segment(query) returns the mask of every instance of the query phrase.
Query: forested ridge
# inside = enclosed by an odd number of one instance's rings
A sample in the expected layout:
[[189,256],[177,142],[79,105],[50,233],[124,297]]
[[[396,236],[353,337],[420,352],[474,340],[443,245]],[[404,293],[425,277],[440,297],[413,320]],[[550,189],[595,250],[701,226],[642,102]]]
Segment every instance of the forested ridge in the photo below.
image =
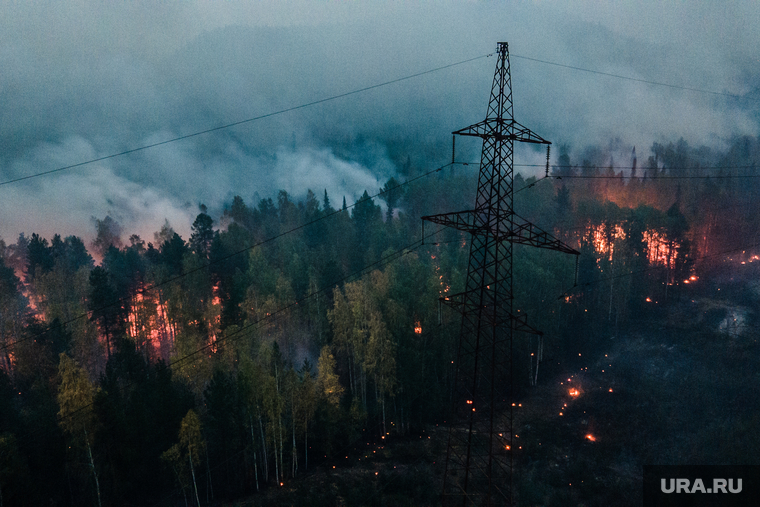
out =
[[[212,217],[202,204],[187,239],[179,236],[168,222],[149,240],[125,233],[111,216],[96,220],[92,243],[75,236],[44,238],[35,233],[0,242],[0,505],[209,505],[246,497],[275,498],[277,488],[296,490],[307,505],[354,496],[369,505],[436,504],[443,434],[434,429],[447,420],[459,319],[437,301],[463,289],[470,239],[458,231],[427,228],[422,238],[420,216],[471,208],[478,168],[456,164],[404,185],[429,170],[401,163],[402,173],[380,189],[369,189],[355,202],[310,189],[301,200],[283,192],[255,203],[237,195],[219,216]],[[756,171],[760,142],[755,138],[739,138],[724,151],[690,147],[684,142],[653,145],[640,166],[633,155],[614,161],[608,149],[589,148],[577,154],[564,147],[548,178],[515,177],[516,212],[581,251],[578,263],[558,253],[515,248],[515,304],[546,337],[538,375],[534,339],[518,340],[514,357],[518,397],[529,399],[534,388],[580,355],[594,357],[614,337],[624,336],[644,320],[668,321],[693,294],[693,287],[753,259],[760,248],[760,218],[753,207],[760,189]],[[402,476],[394,487],[366,486],[371,496],[329,487],[330,469],[365,469],[380,449],[393,438],[399,443],[393,455],[418,482],[413,488]],[[353,481],[358,490],[373,477]]]

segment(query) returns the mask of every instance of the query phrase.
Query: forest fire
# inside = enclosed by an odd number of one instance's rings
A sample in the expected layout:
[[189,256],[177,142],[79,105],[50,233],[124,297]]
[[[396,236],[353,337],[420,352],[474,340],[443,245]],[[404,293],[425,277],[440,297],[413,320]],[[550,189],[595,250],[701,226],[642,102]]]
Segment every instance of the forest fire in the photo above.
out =
[[647,257],[650,264],[654,266],[664,266],[670,269],[675,269],[677,253],[680,248],[680,244],[676,241],[669,239],[665,233],[654,229],[647,229],[642,234],[642,240],[647,246]]
[[[744,377],[760,368],[752,327],[760,286],[749,248],[760,227],[756,206],[760,180],[753,177],[760,145],[745,101],[702,101],[687,112],[664,110],[690,101],[681,91],[622,86],[641,117],[682,119],[720,105],[735,123],[714,122],[721,138],[708,149],[667,142],[676,133],[659,127],[649,161],[631,169],[626,153],[634,140],[644,161],[650,132],[636,115],[582,114],[584,122],[552,164],[547,141],[514,123],[507,109],[457,134],[487,138],[476,175],[462,160],[476,160],[475,144],[445,163],[436,120],[398,141],[387,135],[402,114],[424,118],[429,108],[465,119],[470,100],[447,106],[440,88],[399,90],[376,115],[363,100],[354,119],[351,104],[302,114],[296,133],[285,120],[259,126],[264,135],[237,136],[230,129],[187,140],[167,157],[153,150],[153,131],[162,139],[219,124],[240,99],[235,87],[213,86],[213,80],[235,84],[251,65],[265,78],[246,86],[263,103],[290,102],[289,92],[331,85],[323,72],[295,81],[280,71],[329,68],[334,59],[351,69],[353,53],[337,45],[309,56],[312,28],[294,38],[287,27],[273,27],[266,47],[256,43],[260,34],[242,21],[240,26],[167,42],[171,57],[139,62],[145,43],[138,41],[137,55],[98,51],[94,78],[74,50],[81,40],[63,41],[67,59],[35,52],[31,67],[25,53],[10,60],[28,82],[51,61],[66,81],[41,84],[74,91],[64,114],[43,114],[46,96],[21,83],[10,102],[24,116],[7,122],[4,184],[19,181],[6,203],[5,241],[22,230],[57,233],[52,241],[20,235],[17,246],[0,241],[0,363],[7,358],[0,374],[0,504],[93,504],[111,504],[254,503],[258,504],[361,503],[363,495],[382,505],[423,505],[467,496],[485,504],[610,505],[633,498],[641,483],[638,467],[651,454],[751,461],[754,447],[713,437],[714,430],[740,438],[752,424],[759,390]],[[128,125],[137,109],[79,97],[123,98],[111,81],[157,91],[157,120],[171,119],[178,104],[209,104],[196,119]],[[68,170],[29,186],[20,179],[107,159],[114,148],[113,170]],[[205,61],[225,64],[200,86],[184,86],[190,68],[203,68]],[[546,144],[546,170],[531,168],[541,150],[514,151],[509,138]],[[709,126],[685,122],[684,138],[715,139]],[[556,137],[569,121],[562,115],[547,119],[547,139]],[[449,230],[418,232],[422,213]],[[636,48],[623,64],[620,75],[636,75]],[[65,237],[95,221],[97,237]],[[604,52],[588,55],[588,68],[604,68]],[[349,41],[358,28],[349,23],[337,42]],[[588,32],[604,40],[606,26],[592,26]],[[79,213],[68,227],[56,214]],[[709,415],[703,432],[686,430]],[[548,79],[562,98],[563,79]],[[93,217],[106,211],[126,222]],[[581,11],[561,31],[584,21]],[[613,93],[620,90],[612,81],[598,85]],[[534,117],[545,104],[535,93]],[[373,21],[362,13],[360,29]]]
[[608,255],[608,260],[612,261],[613,257],[615,240],[626,240],[626,234],[621,224],[601,224],[589,226],[586,231],[586,235],[590,240],[596,253]]
[[168,301],[161,302],[145,296],[144,291],[138,291],[132,299],[129,312],[127,316],[127,334],[133,339],[139,348],[158,356],[164,360],[168,360],[175,336],[175,331],[168,316]]
[[[668,237],[667,233],[660,229],[650,228],[643,231],[641,240],[646,246],[646,257],[649,263],[654,266],[665,266],[671,269],[675,268],[677,255],[681,247],[680,242]],[[614,258],[616,242],[627,240],[627,234],[623,223],[610,224],[605,223],[594,225],[588,225],[585,230],[585,237],[593,247],[594,251],[602,257],[611,262]]]

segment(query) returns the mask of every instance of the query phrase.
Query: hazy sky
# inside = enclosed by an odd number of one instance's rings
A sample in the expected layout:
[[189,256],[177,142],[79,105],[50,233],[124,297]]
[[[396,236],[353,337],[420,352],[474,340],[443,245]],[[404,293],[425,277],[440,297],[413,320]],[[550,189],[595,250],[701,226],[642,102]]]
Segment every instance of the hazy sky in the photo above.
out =
[[[653,142],[685,141],[720,149],[736,135],[758,135],[760,112],[760,4],[753,2],[475,2],[223,1],[209,2],[0,2],[0,182],[96,158],[276,111],[493,52],[497,40],[510,42],[515,118],[545,138],[578,151],[589,145],[636,147],[640,158],[646,158]],[[202,202],[216,215],[236,193],[254,205],[254,195],[271,198],[281,188],[299,197],[309,187],[319,195],[326,187],[334,203],[353,201],[366,189],[374,194],[407,156],[420,168],[433,168],[450,157],[450,132],[484,119],[495,62],[494,57],[482,59],[363,93],[197,137],[38,178],[0,186],[0,237],[12,243],[20,232],[92,237],[92,217],[114,216],[128,235],[136,231],[149,241],[166,219],[185,237]],[[521,56],[645,80],[741,96],[736,98],[613,78],[525,60]],[[516,163],[539,161],[544,154],[522,150]],[[463,143],[463,156],[477,157],[479,146]]]

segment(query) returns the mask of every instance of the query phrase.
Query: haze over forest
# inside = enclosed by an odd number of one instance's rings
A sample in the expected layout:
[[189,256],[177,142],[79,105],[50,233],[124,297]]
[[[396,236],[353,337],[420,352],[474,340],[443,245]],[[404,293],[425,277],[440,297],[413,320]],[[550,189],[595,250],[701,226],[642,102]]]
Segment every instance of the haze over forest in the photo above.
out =
[[[526,451],[517,456],[519,505],[624,505],[639,502],[641,465],[648,463],[757,464],[757,343],[760,218],[757,214],[760,104],[758,13],[752,4],[626,6],[463,3],[225,3],[99,5],[7,4],[0,25],[0,195],[0,505],[137,505],[222,504],[250,497],[254,502],[317,505],[438,505],[459,326],[456,313],[439,310],[438,299],[464,289],[470,238],[454,230],[420,229],[420,216],[472,208],[481,145],[457,139],[456,164],[451,165],[451,131],[483,120],[493,75],[495,42],[509,41],[515,119],[553,143],[548,176],[544,147],[515,147],[515,211],[582,252],[577,263],[556,253],[515,248],[515,303],[547,337],[543,345],[527,337],[516,345],[516,394],[525,407],[516,420]],[[442,69],[366,90],[359,90],[450,65]]]
[[[250,5],[240,2],[165,5],[93,6],[85,2],[72,5],[7,5],[2,21],[0,62],[5,70],[0,80],[4,101],[0,134],[2,181],[10,180],[258,116],[490,53],[499,39],[511,44],[516,119],[556,145],[566,144],[577,154],[592,145],[627,157],[634,145],[645,159],[652,144],[685,140],[692,146],[725,149],[735,136],[757,134],[757,28],[752,6],[738,2],[719,7],[646,5],[602,7],[590,3],[567,6],[466,3],[327,4],[318,8],[305,1]],[[234,195],[272,197],[281,189],[303,198],[306,188],[354,201],[365,190],[379,188],[389,176],[397,176],[408,156],[418,167],[435,167],[449,158],[449,132],[483,117],[493,70],[493,59],[483,59],[345,98],[102,162],[6,186],[1,204],[0,237],[11,242],[21,233],[76,235],[92,240],[93,219],[111,215],[128,231],[148,237],[167,220],[186,237],[199,203],[205,203],[217,216]],[[739,96],[732,97],[623,80],[520,59],[520,56],[671,85]],[[518,155],[518,163],[542,162],[543,154],[530,152]],[[462,145],[462,158],[478,159],[479,145]]]

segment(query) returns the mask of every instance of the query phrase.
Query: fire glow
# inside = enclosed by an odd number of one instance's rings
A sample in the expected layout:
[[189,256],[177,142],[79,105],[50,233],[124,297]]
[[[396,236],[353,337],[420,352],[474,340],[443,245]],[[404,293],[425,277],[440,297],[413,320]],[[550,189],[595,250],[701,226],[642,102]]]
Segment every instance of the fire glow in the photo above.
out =
[[616,240],[625,240],[626,234],[623,228],[620,224],[610,225],[601,224],[594,226],[589,226],[586,231],[587,237],[589,237],[596,253],[608,255],[608,260],[612,261],[614,250],[614,245]]
[[675,267],[677,252],[680,247],[679,243],[669,239],[665,233],[654,229],[649,229],[642,232],[642,240],[647,246],[647,254],[648,260],[651,265],[655,265],[664,266],[670,269],[674,269]]
[[[680,243],[669,238],[663,230],[657,229],[648,229],[642,232],[642,241],[646,246],[646,256],[650,264],[654,266],[665,266],[671,269],[675,268],[677,253],[681,247]],[[615,242],[627,240],[627,234],[622,224],[604,224],[590,225],[585,228],[585,236],[591,243],[596,253],[612,262],[615,251]]]
[[170,350],[174,342],[176,332],[168,314],[168,301],[161,301],[160,297],[156,300],[150,297],[146,297],[143,291],[138,291],[132,299],[129,312],[127,316],[127,334],[137,343],[139,348],[148,347],[152,353],[165,360],[169,359]]

